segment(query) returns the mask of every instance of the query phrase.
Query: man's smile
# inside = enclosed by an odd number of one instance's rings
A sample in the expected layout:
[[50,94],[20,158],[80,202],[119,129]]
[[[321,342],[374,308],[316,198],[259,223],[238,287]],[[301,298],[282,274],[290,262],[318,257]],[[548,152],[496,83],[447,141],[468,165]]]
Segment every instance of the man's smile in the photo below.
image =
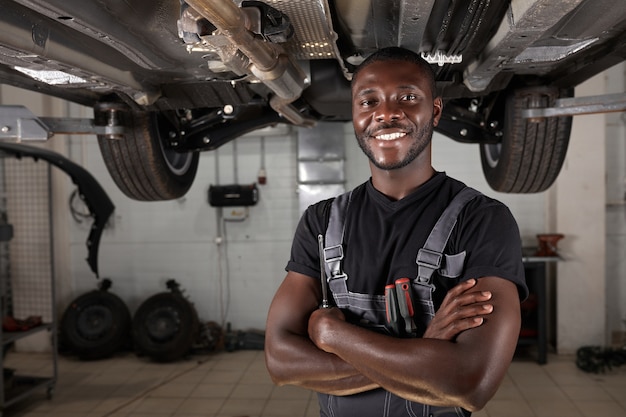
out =
[[375,135],[375,139],[379,140],[388,141],[395,140],[403,137],[407,135],[407,133],[405,132],[396,132],[394,133],[390,133]]

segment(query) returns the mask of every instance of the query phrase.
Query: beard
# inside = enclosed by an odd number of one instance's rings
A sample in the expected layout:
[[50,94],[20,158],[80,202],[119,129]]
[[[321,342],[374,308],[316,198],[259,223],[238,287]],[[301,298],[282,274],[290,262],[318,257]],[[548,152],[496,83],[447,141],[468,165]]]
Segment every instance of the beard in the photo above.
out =
[[[374,166],[383,170],[393,170],[402,168],[408,165],[418,157],[431,142],[434,128],[434,122],[432,117],[425,125],[416,131],[412,130],[407,133],[413,140],[404,158],[398,159],[393,161],[385,162],[377,160],[367,138],[374,136],[375,132],[368,129],[361,135],[356,137],[359,146]],[[405,128],[397,123],[391,123],[377,129],[378,130],[382,129]]]

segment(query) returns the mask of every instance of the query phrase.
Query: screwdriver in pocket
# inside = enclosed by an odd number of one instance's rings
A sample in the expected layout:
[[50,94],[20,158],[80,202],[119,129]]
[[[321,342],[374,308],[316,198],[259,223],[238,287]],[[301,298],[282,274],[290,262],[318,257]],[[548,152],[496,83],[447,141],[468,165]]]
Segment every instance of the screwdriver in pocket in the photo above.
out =
[[400,278],[395,281],[395,287],[397,294],[397,299],[399,310],[405,324],[406,336],[412,337],[416,335],[417,331],[415,323],[413,319],[414,314],[413,299],[411,284],[410,278]]
[[391,331],[394,336],[399,336],[400,332],[398,312],[398,305],[396,291],[394,284],[389,284],[385,286],[385,299],[386,317],[390,327]]

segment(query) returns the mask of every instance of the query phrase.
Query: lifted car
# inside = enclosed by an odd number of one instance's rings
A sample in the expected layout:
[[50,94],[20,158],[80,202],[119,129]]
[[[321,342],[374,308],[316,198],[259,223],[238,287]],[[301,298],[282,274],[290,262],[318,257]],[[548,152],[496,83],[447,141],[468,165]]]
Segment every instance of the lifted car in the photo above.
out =
[[[354,67],[379,47],[398,45],[420,52],[435,68],[438,89],[444,100],[444,112],[438,131],[455,140],[479,144],[483,171],[491,187],[501,192],[526,193],[545,191],[557,177],[567,150],[573,114],[584,106],[574,103],[575,111],[550,111],[567,105],[577,84],[626,59],[626,5],[623,0],[272,0],[261,1],[203,0],[0,0],[0,82],[52,95],[94,108],[94,123],[104,161],[117,185],[129,197],[141,200],[161,200],[182,197],[195,179],[199,151],[212,150],[249,131],[279,123],[308,127],[320,121],[350,121],[350,82]],[[592,104],[606,106],[600,99]]]

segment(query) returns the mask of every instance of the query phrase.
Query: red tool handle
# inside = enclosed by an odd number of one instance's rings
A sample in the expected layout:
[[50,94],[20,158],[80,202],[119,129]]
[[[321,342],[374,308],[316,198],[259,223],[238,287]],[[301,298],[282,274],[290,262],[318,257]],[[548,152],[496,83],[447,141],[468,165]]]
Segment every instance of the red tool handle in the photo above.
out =
[[414,315],[413,303],[411,285],[409,278],[401,278],[395,281],[398,297],[403,300],[399,300],[399,304],[401,311],[402,317],[413,317]]
[[397,303],[395,286],[393,284],[385,285],[385,298],[386,312],[387,322],[393,325],[395,323],[396,325],[398,321],[397,310]]
[[390,284],[385,286],[385,304],[387,320],[391,334],[395,336],[401,336],[401,327],[400,319],[398,315],[398,305],[396,289],[394,284]]
[[404,320],[407,335],[414,335],[416,332],[416,327],[413,319],[414,313],[413,300],[411,282],[409,278],[400,278],[395,281],[395,287],[397,295],[399,310]]

